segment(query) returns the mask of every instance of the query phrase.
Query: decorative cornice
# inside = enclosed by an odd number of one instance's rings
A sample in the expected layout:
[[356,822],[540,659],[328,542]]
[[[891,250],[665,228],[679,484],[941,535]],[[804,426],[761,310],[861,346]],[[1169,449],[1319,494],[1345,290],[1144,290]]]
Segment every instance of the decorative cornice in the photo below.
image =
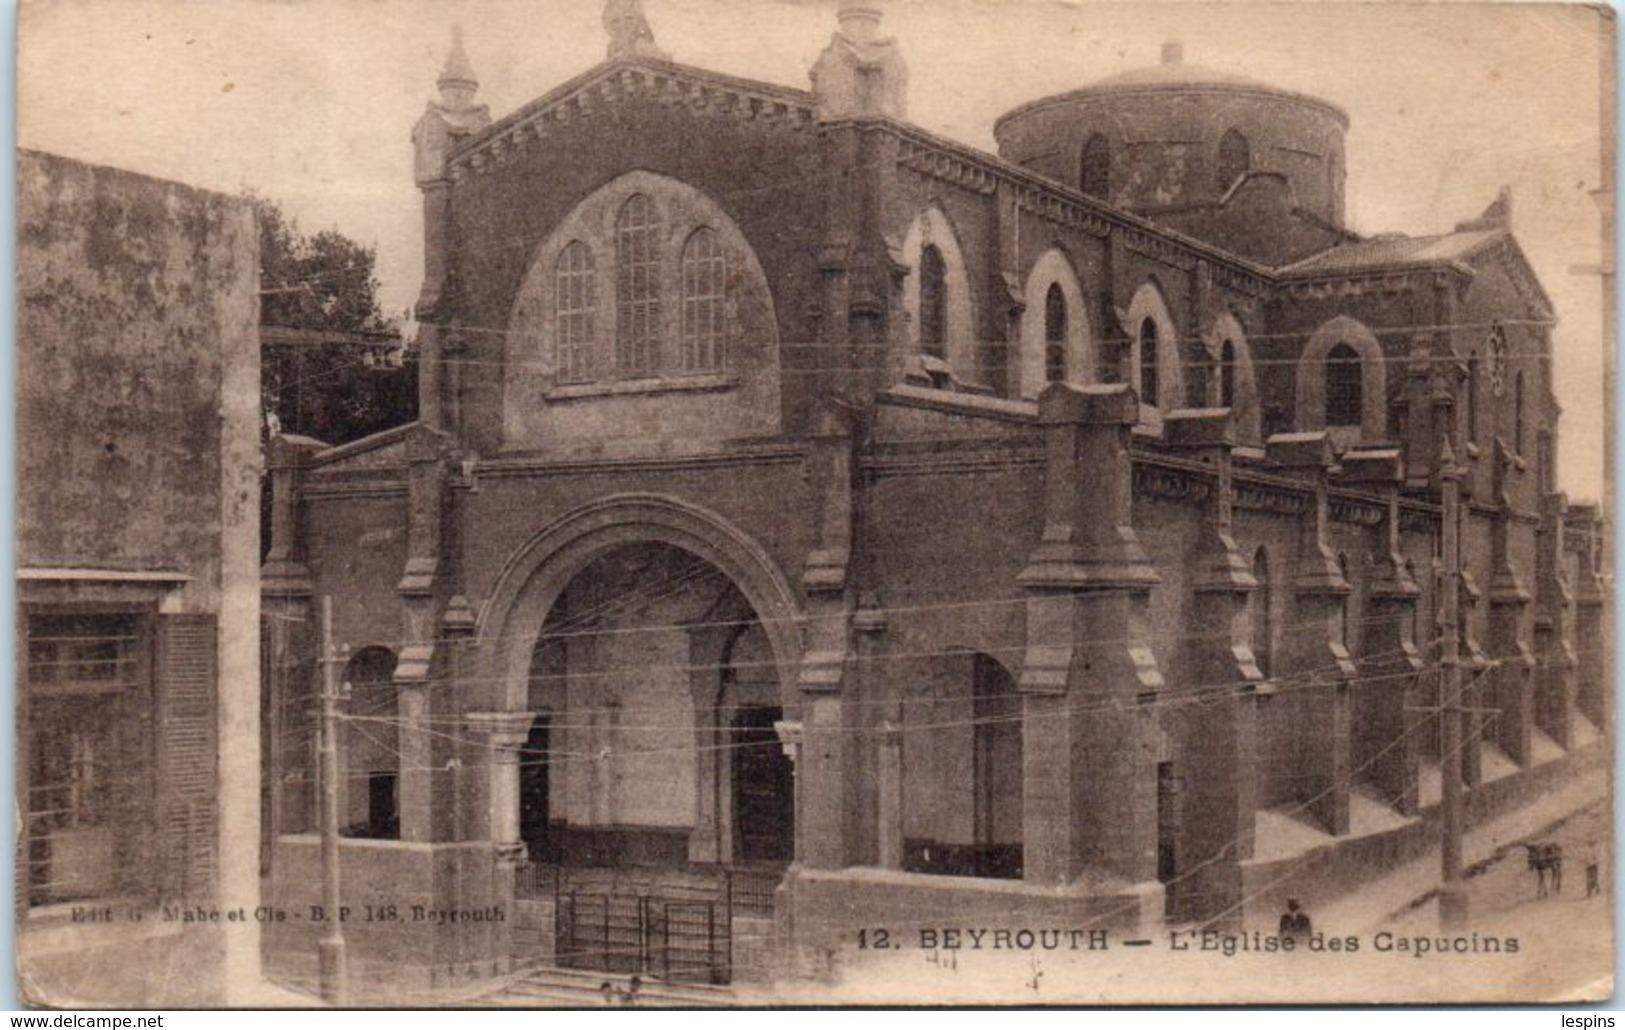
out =
[[323,482],[306,482],[299,491],[300,500],[357,499],[362,498],[405,498],[408,494],[408,485],[404,480],[384,482],[373,480],[357,481],[334,480]]
[[1234,506],[1239,509],[1257,510],[1296,516],[1301,515],[1308,510],[1313,498],[1313,491],[1301,484],[1255,474],[1237,472],[1234,477]]
[[1134,461],[1132,481],[1134,494],[1140,497],[1155,497],[1169,500],[1202,503],[1213,493],[1214,485],[1208,475],[1179,465],[1141,458]]
[[1044,453],[1041,446],[1026,445],[1018,447],[973,446],[929,450],[881,446],[862,455],[859,460],[859,469],[870,478],[879,479],[926,475],[953,475],[1044,468]]
[[694,469],[731,468],[802,463],[806,457],[805,449],[796,445],[776,445],[744,450],[694,455],[652,455],[579,459],[565,459],[533,454],[517,454],[480,461],[475,480],[625,472],[685,471]]
[[1362,496],[1343,491],[1328,491],[1328,505],[1330,518],[1334,521],[1368,527],[1380,525],[1386,516],[1385,502],[1374,496]]
[[942,180],[983,195],[994,193],[998,184],[997,175],[980,164],[939,148],[932,148],[904,138],[900,143],[897,165],[928,177]]
[[1418,283],[1412,271],[1379,271],[1334,277],[1282,283],[1279,288],[1284,295],[1294,300],[1308,301],[1355,298],[1377,294],[1399,294],[1415,289]]

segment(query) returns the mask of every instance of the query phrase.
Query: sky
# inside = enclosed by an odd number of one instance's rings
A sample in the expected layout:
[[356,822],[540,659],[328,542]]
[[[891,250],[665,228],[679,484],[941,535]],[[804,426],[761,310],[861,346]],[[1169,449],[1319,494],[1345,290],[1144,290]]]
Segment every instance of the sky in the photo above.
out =
[[[883,32],[898,38],[910,70],[909,118],[927,129],[991,151],[993,120],[1023,102],[1157,61],[1164,41],[1181,40],[1187,62],[1243,74],[1330,100],[1349,112],[1347,221],[1356,232],[1439,233],[1483,211],[1503,184],[1512,187],[1515,232],[1557,308],[1555,388],[1564,410],[1559,480],[1573,498],[1601,498],[1604,360],[1599,279],[1601,216],[1592,192],[1601,185],[1600,20],[1593,9],[1569,4],[1102,3],[1061,0],[882,0]],[[412,178],[410,131],[433,92],[454,23],[460,23],[481,85],[479,97],[498,118],[603,59],[602,0],[23,0],[19,14],[18,145],[231,192],[250,189],[280,202],[307,233],[331,227],[376,248],[386,314],[407,311],[422,281],[421,209]],[[808,71],[835,28],[835,0],[644,0],[658,43],[680,62],[805,89]]]

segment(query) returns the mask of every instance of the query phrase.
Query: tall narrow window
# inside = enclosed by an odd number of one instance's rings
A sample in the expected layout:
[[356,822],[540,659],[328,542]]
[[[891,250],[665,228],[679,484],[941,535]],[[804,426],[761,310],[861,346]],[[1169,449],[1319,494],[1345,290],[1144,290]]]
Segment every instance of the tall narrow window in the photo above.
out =
[[1514,448],[1521,455],[1524,449],[1525,425],[1525,377],[1521,371],[1516,374],[1514,382]]
[[1066,376],[1066,343],[1068,327],[1068,318],[1065,298],[1059,285],[1053,283],[1047,292],[1045,308],[1045,383],[1063,381]]
[[920,299],[919,322],[921,348],[925,354],[939,358],[946,358],[947,307],[946,268],[940,251],[936,246],[926,243],[921,252],[919,269],[920,279]]
[[719,372],[725,365],[725,315],[726,271],[724,254],[716,232],[709,228],[701,228],[691,235],[684,249],[681,265],[682,289],[682,323],[681,332],[683,371],[687,373]]
[[1232,128],[1224,133],[1219,143],[1217,185],[1220,190],[1227,190],[1244,174],[1250,169],[1250,146],[1245,137]]
[[1157,326],[1153,319],[1147,318],[1142,321],[1139,336],[1139,356],[1140,402],[1154,406],[1158,405],[1159,389],[1159,336]]
[[1272,596],[1269,564],[1265,550],[1261,545],[1255,553],[1252,570],[1257,586],[1252,596],[1251,610],[1252,647],[1257,665],[1266,679],[1271,675],[1273,654],[1272,641]]
[[658,339],[660,316],[659,260],[658,246],[660,231],[659,216],[647,196],[638,193],[628,200],[619,213],[616,230],[617,332],[616,351],[616,373],[623,378],[651,376],[658,372]]
[[577,241],[569,244],[559,256],[556,267],[556,313],[555,336],[558,377],[561,382],[584,382],[593,377],[592,347],[595,327],[596,296],[595,265],[592,253],[583,243]]
[[1479,426],[1478,403],[1479,354],[1475,351],[1469,354],[1467,366],[1466,401],[1467,423],[1467,436],[1470,441],[1476,440]]
[[1097,133],[1091,136],[1085,144],[1082,154],[1080,185],[1084,194],[1104,200],[1108,198],[1110,186],[1110,166],[1111,160],[1110,145],[1105,136]]
[[1236,359],[1234,342],[1226,339],[1222,345],[1220,355],[1220,406],[1226,408],[1234,408],[1235,400]]
[[1327,426],[1359,426],[1362,420],[1363,402],[1362,363],[1358,354],[1349,344],[1339,343],[1330,350],[1325,360],[1324,374],[1325,394],[1325,422]]

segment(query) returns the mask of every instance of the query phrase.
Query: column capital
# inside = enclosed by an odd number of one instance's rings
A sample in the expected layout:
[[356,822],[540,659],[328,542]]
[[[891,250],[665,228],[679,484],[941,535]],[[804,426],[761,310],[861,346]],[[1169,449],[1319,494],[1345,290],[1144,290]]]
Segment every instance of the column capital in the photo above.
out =
[[799,750],[804,740],[805,728],[801,721],[787,721],[776,721],[773,726],[786,756],[794,762],[799,758]]
[[500,752],[516,752],[526,741],[536,716],[534,712],[476,712],[465,715],[466,724],[470,730],[488,735],[492,745]]

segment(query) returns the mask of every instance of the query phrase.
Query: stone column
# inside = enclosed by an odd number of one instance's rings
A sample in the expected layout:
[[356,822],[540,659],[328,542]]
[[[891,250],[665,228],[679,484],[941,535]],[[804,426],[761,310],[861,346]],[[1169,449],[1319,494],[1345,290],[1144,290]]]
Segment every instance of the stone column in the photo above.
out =
[[469,730],[487,741],[488,806],[487,823],[493,861],[489,903],[502,907],[507,919],[483,925],[489,934],[489,947],[499,973],[511,969],[513,952],[512,933],[515,917],[516,876],[518,869],[525,861],[525,848],[520,835],[519,800],[519,758],[535,713],[521,712],[496,712],[492,713],[470,713],[466,718]]
[[1264,679],[1252,650],[1252,614],[1248,601],[1257,584],[1247,558],[1240,553],[1233,536],[1232,449],[1236,434],[1229,410],[1172,413],[1164,418],[1164,444],[1186,452],[1214,470],[1205,501],[1200,540],[1193,561],[1192,600],[1183,645],[1174,650],[1174,682],[1204,689],[1203,700],[1176,706],[1164,715],[1164,725],[1174,737],[1186,787],[1180,817],[1182,845],[1167,906],[1171,917],[1203,921],[1235,908],[1242,895],[1240,862],[1252,856],[1256,824],[1256,688]]
[[1608,732],[1612,721],[1611,685],[1608,675],[1608,643],[1612,636],[1606,617],[1609,588],[1602,574],[1602,522],[1594,505],[1577,505],[1570,509],[1570,538],[1574,545],[1578,573],[1575,588],[1575,636],[1577,643],[1576,707],[1601,731]]
[[1483,593],[1471,575],[1464,569],[1462,573],[1459,632],[1462,679],[1461,704],[1469,710],[1463,713],[1462,772],[1463,781],[1469,789],[1482,783],[1482,757],[1485,734],[1491,732],[1488,719],[1482,709],[1490,691],[1488,677],[1494,664],[1482,647],[1474,630],[1478,622],[1477,614],[1483,602]]
[[1408,815],[1418,811],[1419,740],[1413,709],[1419,705],[1418,678],[1425,665],[1414,638],[1414,621],[1421,592],[1407,568],[1401,552],[1398,493],[1403,480],[1403,465],[1397,451],[1386,450],[1344,455],[1342,481],[1374,492],[1382,499],[1382,545],[1367,594],[1368,603],[1363,652],[1356,660],[1361,676],[1353,692],[1354,739],[1352,760],[1360,778],[1372,783],[1395,808]]
[[1327,540],[1328,505],[1327,478],[1335,463],[1325,432],[1277,435],[1268,442],[1268,460],[1292,470],[1311,485],[1313,493],[1306,521],[1302,524],[1294,584],[1295,615],[1283,634],[1289,675],[1294,680],[1289,710],[1298,713],[1298,741],[1315,743],[1300,747],[1297,756],[1298,798],[1329,834],[1341,836],[1348,832],[1348,797],[1351,768],[1351,728],[1349,687],[1357,672],[1344,642],[1345,607],[1352,591]]
[[1150,590],[1160,582],[1132,529],[1130,431],[1138,416],[1136,395],[1125,385],[1080,387],[1053,383],[1039,399],[1039,417],[1046,439],[1045,514],[1042,535],[1017,581],[1028,593],[1026,651],[1019,686],[1023,693],[1024,868],[1027,881],[1055,885],[1070,883],[1089,865],[1141,882],[1154,876],[1156,843],[1155,756],[1160,750],[1153,703],[1164,682],[1151,643],[1153,635],[1147,616]]
[[1543,497],[1537,542],[1536,655],[1538,663],[1536,698],[1536,724],[1565,749],[1573,744],[1572,719],[1575,671],[1578,664],[1570,635],[1571,623],[1568,615],[1573,596],[1567,575],[1563,567],[1564,545],[1564,527],[1567,499],[1563,493],[1550,493]]
[[465,716],[472,733],[484,736],[488,743],[488,816],[489,838],[501,858],[512,859],[522,854],[523,847],[520,834],[518,763],[536,713],[527,712],[476,712]]
[[791,761],[795,783],[794,796],[794,816],[796,827],[794,842],[794,860],[798,865],[804,862],[804,847],[805,835],[802,829],[804,825],[802,775],[803,725],[800,721],[787,720],[774,723],[774,728],[785,754]]
[[897,676],[889,670],[881,648],[887,627],[886,615],[873,596],[865,595],[853,617],[855,656],[854,668],[864,706],[860,717],[874,738],[868,767],[872,771],[868,802],[873,812],[873,824],[858,836],[873,838],[861,841],[863,851],[883,868],[902,869],[904,829],[904,790],[902,761],[903,715]]
[[1496,438],[1492,451],[1490,504],[1496,509],[1491,525],[1491,579],[1489,591],[1488,652],[1496,667],[1487,676],[1480,698],[1500,711],[1492,732],[1500,747],[1519,765],[1528,765],[1532,759],[1532,739],[1535,660],[1528,641],[1528,612],[1532,598],[1510,556],[1509,538],[1511,507],[1506,478],[1512,458],[1501,441]]
[[428,690],[425,684],[420,682],[397,687],[397,712],[399,720],[398,745],[400,760],[398,777],[399,819],[399,835],[403,842],[426,842],[432,839],[432,814],[430,777],[429,770],[432,760],[428,730]]
[[688,840],[688,861],[697,864],[727,863],[732,860],[732,833],[725,832],[726,820],[722,800],[723,786],[728,777],[727,764],[732,751],[721,707],[725,701],[720,693],[718,673],[729,636],[737,630],[732,626],[703,625],[689,629],[690,687],[693,715],[693,731],[696,748],[696,791],[693,829]]

